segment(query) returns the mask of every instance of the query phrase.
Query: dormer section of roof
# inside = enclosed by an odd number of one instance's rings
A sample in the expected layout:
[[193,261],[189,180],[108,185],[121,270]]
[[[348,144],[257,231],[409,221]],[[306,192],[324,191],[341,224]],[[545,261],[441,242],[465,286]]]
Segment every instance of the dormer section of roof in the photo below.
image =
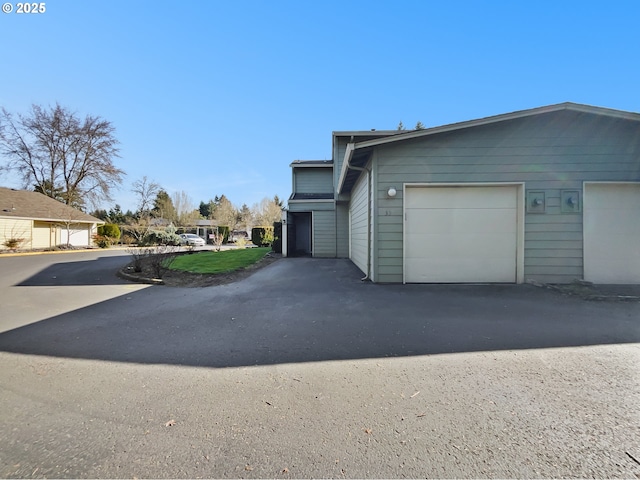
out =
[[334,199],[333,175],[333,161],[329,160],[296,160],[290,164],[292,171],[292,194],[289,201],[329,201]]

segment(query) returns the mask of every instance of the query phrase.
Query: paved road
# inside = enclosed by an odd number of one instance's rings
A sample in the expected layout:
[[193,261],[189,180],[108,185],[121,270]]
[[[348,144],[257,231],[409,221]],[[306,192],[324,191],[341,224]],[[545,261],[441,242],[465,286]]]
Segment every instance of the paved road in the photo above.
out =
[[130,261],[130,256],[123,250],[100,250],[98,251],[53,253],[36,255],[13,256],[5,255],[0,256],[0,302],[2,309],[0,316],[0,333],[29,323],[35,322],[146,288],[142,285],[133,285],[117,277],[115,271]]
[[[107,255],[72,263],[64,257],[51,266],[26,263],[24,273],[0,289],[3,308],[0,339],[0,430],[11,434],[0,446],[0,477],[278,477],[632,477],[640,475],[640,399],[640,303],[587,302],[530,286],[406,286],[361,284],[359,272],[346,260],[282,259],[237,284],[198,289],[131,286],[108,273],[126,258]],[[49,312],[47,302],[52,298],[66,299]],[[43,297],[34,305],[9,299]],[[74,275],[75,267],[86,273],[84,277]],[[3,273],[9,259],[0,258]],[[92,275],[90,265],[105,274]]]

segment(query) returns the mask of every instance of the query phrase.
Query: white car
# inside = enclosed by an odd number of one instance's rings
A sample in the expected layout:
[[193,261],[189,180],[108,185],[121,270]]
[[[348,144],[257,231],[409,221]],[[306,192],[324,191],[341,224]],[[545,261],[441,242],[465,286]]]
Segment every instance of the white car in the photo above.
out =
[[205,242],[202,238],[197,235],[193,234],[180,234],[181,242],[184,245],[194,246],[197,247],[201,247],[205,246]]

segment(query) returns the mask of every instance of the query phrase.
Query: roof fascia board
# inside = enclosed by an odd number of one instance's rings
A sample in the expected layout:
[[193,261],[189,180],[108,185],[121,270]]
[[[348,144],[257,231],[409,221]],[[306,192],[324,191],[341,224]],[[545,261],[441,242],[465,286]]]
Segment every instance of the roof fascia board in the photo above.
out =
[[333,163],[323,164],[308,164],[296,163],[292,163],[291,162],[290,167],[295,168],[333,168]]
[[608,116],[621,119],[640,121],[640,114],[598,107],[567,102],[559,104],[541,107],[467,121],[435,127],[427,129],[414,131],[390,137],[360,142],[354,145],[354,149],[359,149],[426,136],[473,127],[485,125],[547,113],[565,110]]
[[383,136],[396,135],[401,133],[401,131],[395,130],[352,130],[354,131],[348,130],[350,131],[333,131],[332,133],[333,137],[369,136]]
[[21,220],[33,221],[52,222],[61,223],[80,224],[84,223],[89,224],[96,224],[105,223],[104,221],[97,219],[93,221],[91,220],[69,220],[58,218],[34,217],[14,216],[0,215],[0,218],[8,219]]
[[342,165],[341,173],[339,178],[338,185],[338,194],[342,193],[342,191],[346,177],[349,168],[349,164],[352,158],[355,147],[355,144],[350,142],[351,143],[347,143],[344,159]]

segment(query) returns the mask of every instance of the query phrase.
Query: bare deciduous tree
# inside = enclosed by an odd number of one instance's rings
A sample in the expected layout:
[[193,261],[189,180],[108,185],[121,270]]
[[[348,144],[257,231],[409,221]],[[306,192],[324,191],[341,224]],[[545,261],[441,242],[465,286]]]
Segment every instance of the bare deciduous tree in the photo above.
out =
[[214,218],[218,223],[219,225],[228,226],[231,231],[235,230],[239,220],[238,215],[238,210],[225,195],[221,195],[218,200],[218,203],[214,212]]
[[4,108],[0,112],[0,152],[6,159],[4,168],[18,173],[22,178],[25,187],[35,184],[43,193],[59,191],[64,202],[68,205],[83,205],[88,201],[94,204],[101,200],[111,200],[110,193],[112,189],[121,183],[125,172],[114,165],[113,159],[118,157],[118,142],[114,135],[115,130],[111,123],[99,117],[87,115],[84,119],[80,119],[75,113],[57,104],[54,108],[47,109],[34,104],[27,115],[20,115],[16,118]]
[[252,209],[253,217],[257,225],[264,226],[271,226],[275,222],[280,221],[282,217],[282,203],[276,195],[273,199],[266,197],[258,204],[254,204]]
[[139,214],[148,214],[151,210],[152,205],[155,198],[161,190],[161,186],[156,182],[149,180],[147,176],[144,176],[132,184],[132,191],[136,196],[138,203],[138,210]]
[[172,196],[173,204],[175,208],[178,225],[183,226],[193,225],[200,216],[199,210],[194,207],[193,199],[184,191],[174,192]]

